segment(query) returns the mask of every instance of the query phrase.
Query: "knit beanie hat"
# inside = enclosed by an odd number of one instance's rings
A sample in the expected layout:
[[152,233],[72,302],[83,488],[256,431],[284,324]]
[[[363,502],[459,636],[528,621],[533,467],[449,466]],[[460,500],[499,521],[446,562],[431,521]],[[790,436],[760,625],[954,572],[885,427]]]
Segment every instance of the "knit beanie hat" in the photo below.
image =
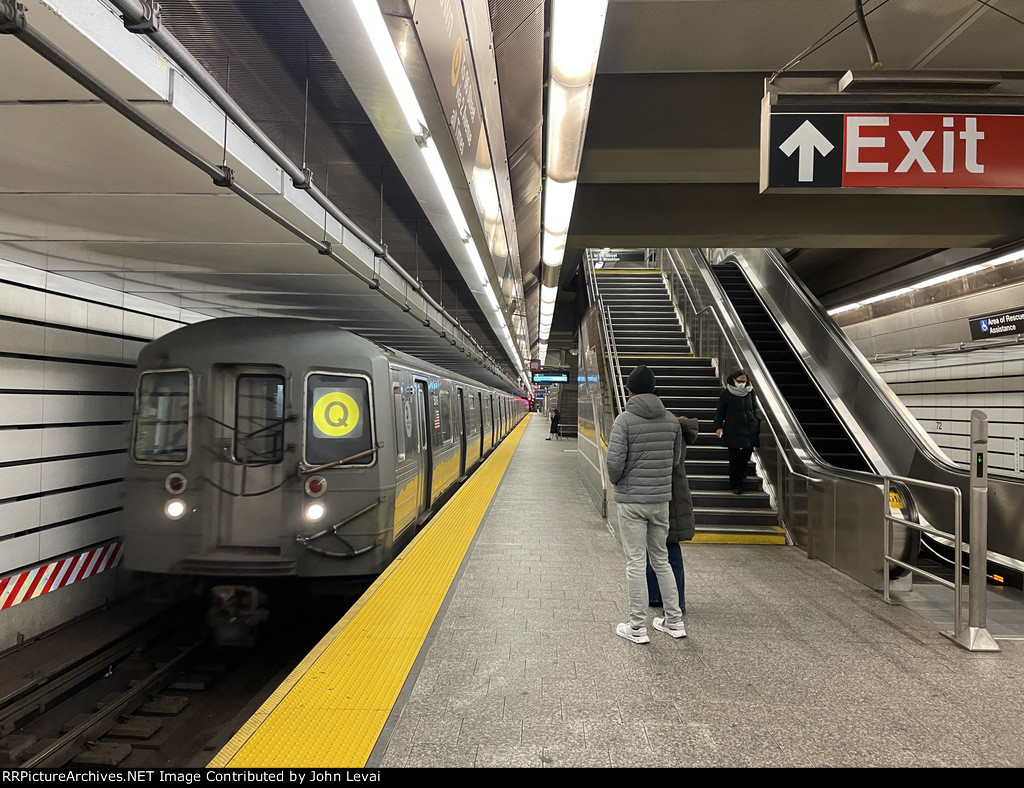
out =
[[628,378],[626,386],[631,393],[636,394],[653,393],[655,388],[655,377],[652,371],[645,365],[640,365],[634,369]]

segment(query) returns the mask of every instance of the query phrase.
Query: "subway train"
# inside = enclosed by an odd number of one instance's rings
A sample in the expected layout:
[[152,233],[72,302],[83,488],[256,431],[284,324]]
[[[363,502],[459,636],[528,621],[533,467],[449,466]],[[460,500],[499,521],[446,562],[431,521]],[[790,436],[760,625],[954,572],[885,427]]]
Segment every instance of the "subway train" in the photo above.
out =
[[148,344],[140,354],[125,492],[125,567],[138,571],[217,578],[219,600],[231,616],[256,607],[253,595],[260,578],[295,577],[318,581],[379,575],[439,505],[526,414],[526,402],[320,321],[283,318],[222,318],[184,326]]

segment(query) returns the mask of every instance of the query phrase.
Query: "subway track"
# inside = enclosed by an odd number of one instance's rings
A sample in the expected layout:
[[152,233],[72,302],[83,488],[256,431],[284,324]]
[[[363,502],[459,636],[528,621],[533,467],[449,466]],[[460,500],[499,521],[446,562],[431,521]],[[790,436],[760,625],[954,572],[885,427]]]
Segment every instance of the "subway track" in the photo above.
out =
[[[194,598],[175,604],[124,632],[111,625],[111,637],[93,637],[88,649],[76,644],[74,628],[59,631],[30,645],[42,657],[28,661],[41,667],[24,670],[27,654],[15,650],[0,657],[0,674],[9,678],[0,689],[0,767],[43,768],[69,765],[109,767],[202,767],[358,597],[359,589],[337,596],[311,597],[296,585],[272,600],[271,618],[257,633],[253,645],[244,649],[218,647],[205,626],[204,605]],[[13,671],[21,670],[20,681],[11,681]]]

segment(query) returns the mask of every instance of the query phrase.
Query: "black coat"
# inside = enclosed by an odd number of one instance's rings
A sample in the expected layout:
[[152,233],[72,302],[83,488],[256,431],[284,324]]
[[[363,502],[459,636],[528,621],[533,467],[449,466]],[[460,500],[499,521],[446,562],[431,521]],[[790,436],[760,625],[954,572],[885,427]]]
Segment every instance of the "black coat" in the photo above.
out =
[[557,432],[560,420],[560,415],[559,411],[555,410],[551,415],[550,420],[550,433],[555,433]]
[[726,388],[721,392],[717,409],[714,430],[723,429],[723,444],[731,448],[755,448],[759,445],[760,421],[755,395],[753,391],[744,396],[735,395]]
[[679,419],[684,443],[682,456],[673,469],[672,482],[672,498],[669,504],[669,533],[667,542],[672,543],[692,540],[695,532],[695,524],[692,501],[685,470],[685,446],[696,442],[699,428],[697,418],[681,419]]

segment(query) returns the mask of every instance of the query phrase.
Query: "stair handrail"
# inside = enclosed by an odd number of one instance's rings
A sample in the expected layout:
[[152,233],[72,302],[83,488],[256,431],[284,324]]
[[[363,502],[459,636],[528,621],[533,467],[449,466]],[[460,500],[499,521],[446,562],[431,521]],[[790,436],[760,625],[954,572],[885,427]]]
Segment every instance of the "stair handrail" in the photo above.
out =
[[619,414],[625,410],[625,403],[627,399],[625,383],[622,374],[617,345],[612,324],[612,311],[609,305],[604,305],[604,311],[608,320],[608,335],[611,345],[611,359],[614,372],[614,380],[616,392],[616,398]]
[[596,278],[596,273],[589,248],[584,255],[587,287],[591,302],[597,307],[600,317],[599,321],[602,341],[608,363],[611,386],[616,408],[616,415],[623,412],[625,408],[625,389],[618,360],[618,355],[610,322],[610,310],[604,303],[598,288]]

